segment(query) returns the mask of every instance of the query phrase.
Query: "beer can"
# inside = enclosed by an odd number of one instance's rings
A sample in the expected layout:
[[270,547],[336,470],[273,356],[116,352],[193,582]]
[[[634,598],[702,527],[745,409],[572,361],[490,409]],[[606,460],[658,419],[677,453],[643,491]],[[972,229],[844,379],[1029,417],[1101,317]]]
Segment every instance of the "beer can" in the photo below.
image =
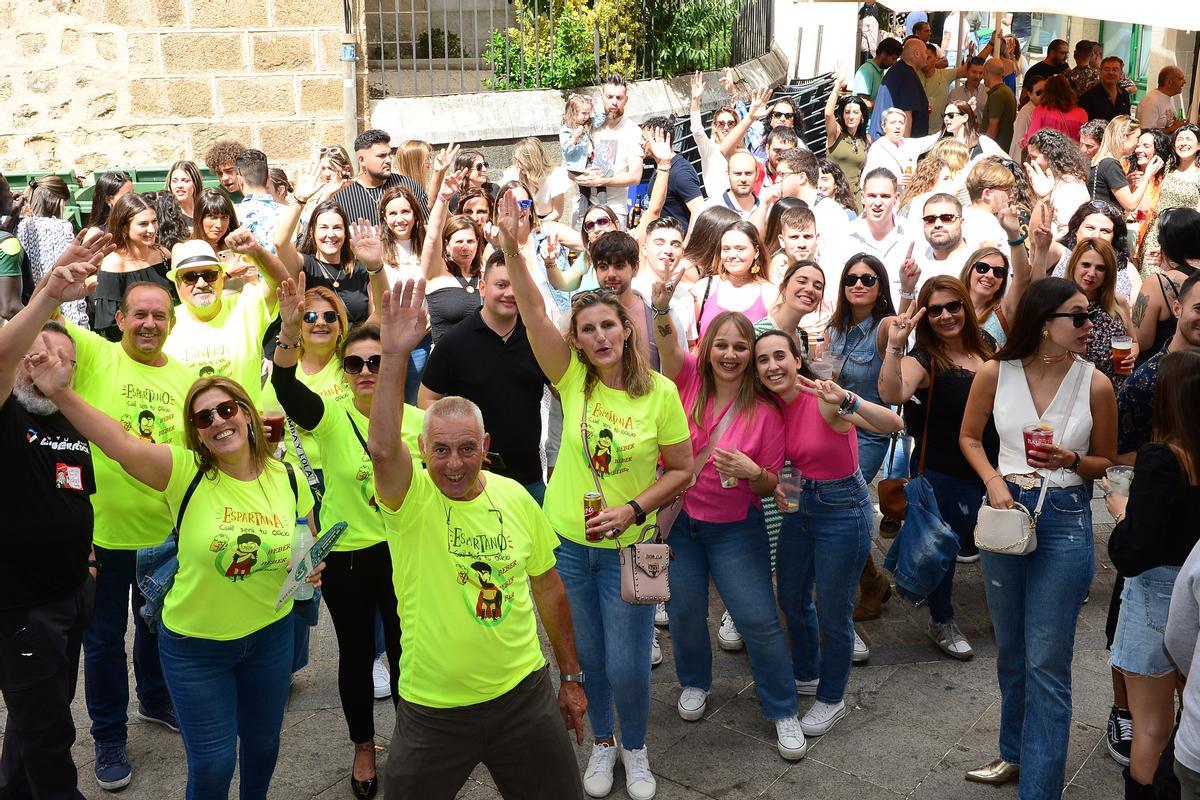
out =
[[[603,509],[603,499],[600,493],[594,492],[589,492],[584,495],[583,501],[584,507],[584,520],[586,525],[587,521],[597,516]],[[587,541],[601,541],[603,537],[602,533],[589,531],[584,534]]]

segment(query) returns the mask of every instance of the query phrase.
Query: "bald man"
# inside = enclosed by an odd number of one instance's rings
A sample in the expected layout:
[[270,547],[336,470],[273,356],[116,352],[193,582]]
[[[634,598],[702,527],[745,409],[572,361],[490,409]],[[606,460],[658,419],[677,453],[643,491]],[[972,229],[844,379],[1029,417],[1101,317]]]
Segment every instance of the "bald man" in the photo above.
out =
[[1017,102],[1013,91],[1003,82],[1004,68],[997,59],[991,59],[984,66],[983,80],[987,90],[987,99],[982,118],[982,127],[988,137],[993,139],[1006,152],[1010,147],[1013,136],[1013,129],[1017,111]]
[[913,37],[904,42],[900,60],[886,74],[880,87],[872,113],[869,128],[872,139],[882,138],[883,112],[890,108],[898,108],[905,112],[905,137],[919,137],[929,134],[929,100],[919,76],[920,71],[925,67],[928,56],[925,43],[918,38]]
[[1183,100],[1180,96],[1185,83],[1185,75],[1182,69],[1177,66],[1170,65],[1162,68],[1158,75],[1158,86],[1148,92],[1138,106],[1137,117],[1142,129],[1161,128],[1169,132],[1183,124]]

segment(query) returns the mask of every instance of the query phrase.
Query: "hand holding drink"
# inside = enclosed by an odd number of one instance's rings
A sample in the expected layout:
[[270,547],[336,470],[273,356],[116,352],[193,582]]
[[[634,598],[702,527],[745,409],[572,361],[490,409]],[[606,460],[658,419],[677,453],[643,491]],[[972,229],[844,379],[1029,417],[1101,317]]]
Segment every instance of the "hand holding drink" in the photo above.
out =
[[1039,422],[1032,422],[1027,424],[1022,428],[1025,452],[1028,465],[1035,468],[1042,468],[1050,450],[1053,446],[1054,428],[1049,423]]
[[800,470],[786,463],[779,473],[779,481],[776,492],[777,505],[781,513],[795,513],[799,511],[800,495],[802,491],[802,474]]
[[1106,471],[1106,480],[1108,492],[1125,497],[1129,497],[1130,487],[1134,473],[1134,468],[1129,466],[1121,465],[1109,467]]
[[1134,367],[1133,344],[1132,336],[1114,336],[1111,340],[1111,358],[1113,370],[1116,375],[1131,376]]

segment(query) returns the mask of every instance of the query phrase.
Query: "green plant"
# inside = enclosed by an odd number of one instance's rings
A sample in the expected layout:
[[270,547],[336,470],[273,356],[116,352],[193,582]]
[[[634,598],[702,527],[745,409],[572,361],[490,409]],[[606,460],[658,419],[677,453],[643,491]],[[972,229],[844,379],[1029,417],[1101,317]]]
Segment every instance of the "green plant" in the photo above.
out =
[[[447,32],[440,28],[432,28],[431,30],[420,34],[416,45],[416,58],[471,58],[470,53],[462,46],[459,36],[452,32]],[[432,39],[432,52],[430,45]]]
[[654,73],[661,77],[672,77],[697,70],[710,70],[728,65],[731,56],[732,26],[738,15],[739,0],[686,0],[669,13],[658,13],[658,19],[667,23],[661,29],[653,32],[654,49]]

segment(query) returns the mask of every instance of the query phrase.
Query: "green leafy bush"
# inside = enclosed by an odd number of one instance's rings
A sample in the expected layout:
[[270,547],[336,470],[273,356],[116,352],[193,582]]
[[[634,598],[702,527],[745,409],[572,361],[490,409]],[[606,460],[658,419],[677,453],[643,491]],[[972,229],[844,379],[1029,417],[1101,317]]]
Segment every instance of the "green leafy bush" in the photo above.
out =
[[[422,32],[418,38],[416,49],[416,58],[471,58],[470,54],[461,44],[459,36],[452,32],[447,32],[439,28],[432,28],[431,31]],[[429,45],[432,38],[432,53]]]

